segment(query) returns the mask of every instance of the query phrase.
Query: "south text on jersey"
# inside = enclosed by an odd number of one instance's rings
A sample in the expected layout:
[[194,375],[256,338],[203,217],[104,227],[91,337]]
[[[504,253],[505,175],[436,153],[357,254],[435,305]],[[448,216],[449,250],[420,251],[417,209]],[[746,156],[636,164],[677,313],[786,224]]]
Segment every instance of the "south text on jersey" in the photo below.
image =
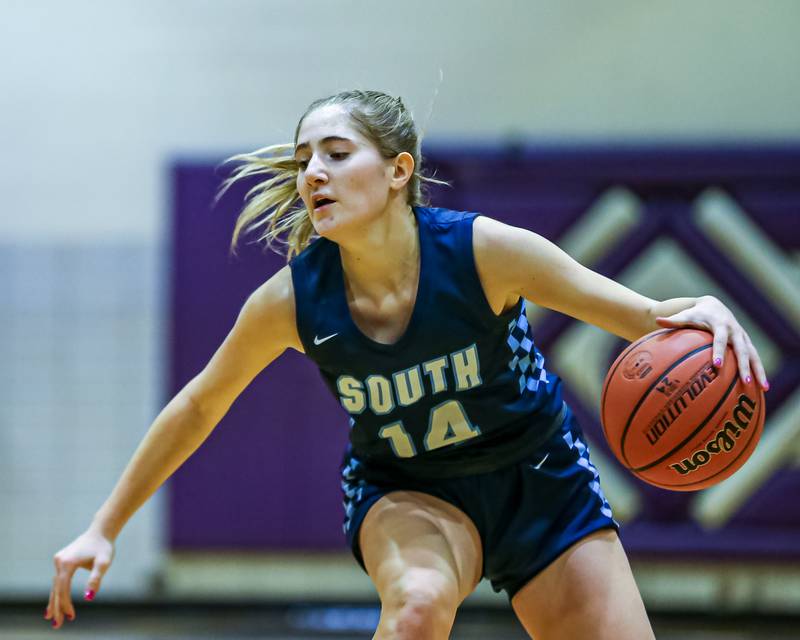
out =
[[351,375],[342,375],[337,380],[337,388],[342,406],[352,415],[359,415],[368,408],[376,415],[387,415],[398,407],[407,407],[419,401],[427,394],[434,395],[449,390],[459,392],[474,388],[482,384],[477,346],[473,344],[465,348],[426,361],[408,368],[394,372],[389,376],[378,374],[368,375],[363,381]]

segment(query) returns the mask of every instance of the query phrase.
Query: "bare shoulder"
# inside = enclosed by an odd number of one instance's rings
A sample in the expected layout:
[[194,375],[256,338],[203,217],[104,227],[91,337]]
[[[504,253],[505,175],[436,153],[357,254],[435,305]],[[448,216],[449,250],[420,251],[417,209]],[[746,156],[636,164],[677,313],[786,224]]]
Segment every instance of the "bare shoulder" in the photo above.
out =
[[278,342],[285,348],[293,348],[301,352],[303,351],[296,327],[294,292],[290,268],[287,264],[255,290],[243,305],[237,324],[242,331],[262,336],[272,342]]
[[506,224],[492,218],[480,215],[473,221],[473,251],[477,271],[486,297],[496,314],[506,310],[516,303],[521,293],[521,275],[525,270],[514,268],[520,266],[520,260],[530,259],[531,249],[539,236],[529,231]]
[[476,264],[487,273],[487,278],[493,277],[502,280],[509,289],[533,300],[537,300],[537,293],[546,295],[548,289],[554,286],[560,286],[559,281],[566,275],[571,275],[579,265],[555,244],[537,233],[485,217],[480,217],[475,220],[473,239]]
[[646,316],[653,301],[582,265],[551,241],[536,233],[482,217],[475,220],[473,239],[476,266],[488,298],[492,293],[496,296],[503,292],[520,295],[540,306],[552,309],[629,339],[642,336],[642,317]]
[[500,259],[504,255],[508,256],[508,252],[519,253],[527,253],[533,245],[545,241],[545,239],[531,231],[510,225],[489,217],[481,215],[475,218],[473,225],[473,243],[475,252],[480,252],[482,259]]

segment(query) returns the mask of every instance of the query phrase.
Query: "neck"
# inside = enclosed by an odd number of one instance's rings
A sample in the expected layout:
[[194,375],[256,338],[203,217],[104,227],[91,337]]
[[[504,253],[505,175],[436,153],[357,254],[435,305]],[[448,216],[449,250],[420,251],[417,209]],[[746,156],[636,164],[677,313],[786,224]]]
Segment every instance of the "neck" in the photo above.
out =
[[404,203],[399,203],[385,211],[381,216],[348,242],[339,244],[341,259],[346,281],[351,289],[354,287],[368,296],[377,298],[388,290],[396,291],[407,286],[409,282],[416,283],[418,277],[420,249],[416,218],[410,206]]

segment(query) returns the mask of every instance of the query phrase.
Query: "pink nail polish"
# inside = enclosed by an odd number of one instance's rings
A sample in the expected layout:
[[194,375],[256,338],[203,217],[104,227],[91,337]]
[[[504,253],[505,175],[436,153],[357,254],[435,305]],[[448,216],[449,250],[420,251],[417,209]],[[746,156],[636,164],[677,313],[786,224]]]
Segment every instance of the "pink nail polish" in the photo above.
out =
[[721,366],[722,362],[720,358],[715,358],[714,361],[714,366],[718,367]]
[[57,626],[57,621],[54,619],[52,622],[51,626],[54,628]]
[[87,590],[84,596],[86,600],[91,601],[93,600],[95,596],[95,592],[92,590]]
[[749,384],[753,381],[752,380],[751,376],[747,376],[745,380],[746,384],[750,385]]
[[765,380],[763,386],[763,388],[765,391],[769,390],[770,386],[768,381],[766,380]]

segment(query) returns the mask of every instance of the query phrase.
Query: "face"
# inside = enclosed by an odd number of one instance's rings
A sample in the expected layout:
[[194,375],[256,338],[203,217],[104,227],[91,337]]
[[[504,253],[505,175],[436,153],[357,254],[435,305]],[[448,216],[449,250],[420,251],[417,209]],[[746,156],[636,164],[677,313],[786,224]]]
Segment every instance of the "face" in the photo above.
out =
[[298,164],[297,189],[308,211],[315,229],[319,235],[335,240],[352,230],[378,218],[387,207],[393,190],[394,163],[382,157],[375,146],[355,129],[348,114],[340,105],[319,107],[305,117],[298,132],[295,150],[295,158]]

